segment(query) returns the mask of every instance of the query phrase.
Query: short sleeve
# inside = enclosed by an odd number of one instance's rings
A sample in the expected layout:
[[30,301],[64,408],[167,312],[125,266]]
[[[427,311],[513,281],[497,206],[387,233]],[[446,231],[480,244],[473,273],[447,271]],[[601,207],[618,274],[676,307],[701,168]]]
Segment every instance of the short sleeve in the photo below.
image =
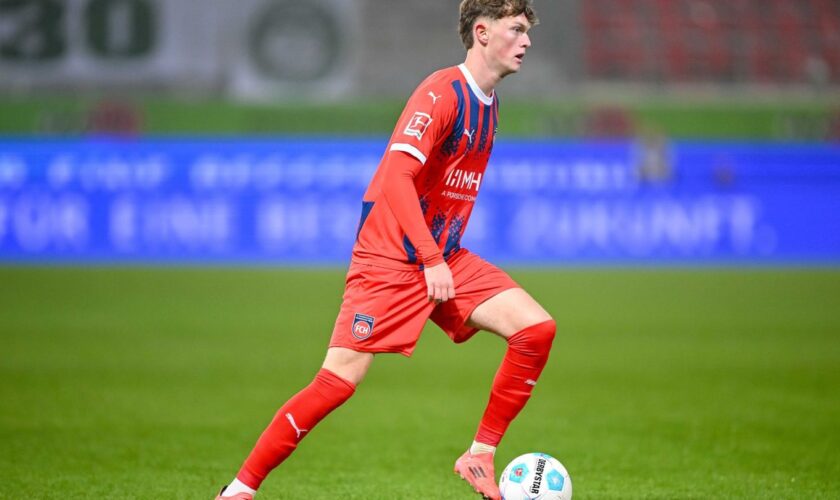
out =
[[393,134],[390,151],[403,151],[415,157],[424,165],[437,142],[450,131],[455,108],[457,104],[453,90],[442,85],[435,85],[425,84],[417,88],[407,103]]

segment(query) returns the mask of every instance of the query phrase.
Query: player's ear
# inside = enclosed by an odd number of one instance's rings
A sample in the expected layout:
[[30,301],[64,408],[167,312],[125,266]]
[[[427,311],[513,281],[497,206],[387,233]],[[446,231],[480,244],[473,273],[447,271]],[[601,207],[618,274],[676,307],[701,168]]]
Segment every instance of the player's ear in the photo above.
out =
[[482,20],[478,20],[474,25],[473,34],[475,42],[482,45],[482,46],[486,46],[489,41],[489,27],[488,23]]

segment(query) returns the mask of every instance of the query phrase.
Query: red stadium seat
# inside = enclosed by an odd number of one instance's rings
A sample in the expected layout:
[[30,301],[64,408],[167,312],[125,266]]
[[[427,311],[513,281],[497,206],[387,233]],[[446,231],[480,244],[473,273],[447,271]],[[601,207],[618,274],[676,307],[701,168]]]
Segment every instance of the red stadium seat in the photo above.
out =
[[814,61],[821,61],[828,69],[829,81],[840,84],[840,2],[832,0],[588,0],[582,3],[582,11],[586,50],[585,57],[588,74],[592,78],[642,81],[691,82],[802,83],[810,81]]

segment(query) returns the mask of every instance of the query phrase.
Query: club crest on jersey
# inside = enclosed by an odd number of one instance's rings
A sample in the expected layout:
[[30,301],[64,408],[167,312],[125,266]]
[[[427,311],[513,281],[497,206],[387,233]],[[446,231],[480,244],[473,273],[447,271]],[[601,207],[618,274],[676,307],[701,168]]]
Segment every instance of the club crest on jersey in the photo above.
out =
[[351,332],[354,337],[359,340],[364,340],[370,337],[372,334],[375,318],[364,314],[356,313],[351,328]]
[[416,112],[409,121],[404,133],[406,135],[416,137],[418,140],[422,138],[429,126],[433,121],[432,117],[428,114],[420,112]]

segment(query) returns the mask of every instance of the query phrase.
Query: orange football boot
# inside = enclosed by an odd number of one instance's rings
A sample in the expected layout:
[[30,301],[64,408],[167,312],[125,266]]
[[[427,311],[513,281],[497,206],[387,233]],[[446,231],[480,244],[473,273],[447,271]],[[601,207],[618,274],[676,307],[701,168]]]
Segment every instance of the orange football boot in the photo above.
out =
[[501,500],[501,495],[498,487],[495,481],[493,453],[482,453],[471,455],[468,449],[455,463],[454,470],[461,478],[465,480],[479,493],[486,499],[493,500]]
[[234,495],[228,496],[223,496],[224,491],[228,486],[224,486],[220,491],[218,495],[216,496],[215,500],[253,500],[254,496],[251,494],[242,492]]

